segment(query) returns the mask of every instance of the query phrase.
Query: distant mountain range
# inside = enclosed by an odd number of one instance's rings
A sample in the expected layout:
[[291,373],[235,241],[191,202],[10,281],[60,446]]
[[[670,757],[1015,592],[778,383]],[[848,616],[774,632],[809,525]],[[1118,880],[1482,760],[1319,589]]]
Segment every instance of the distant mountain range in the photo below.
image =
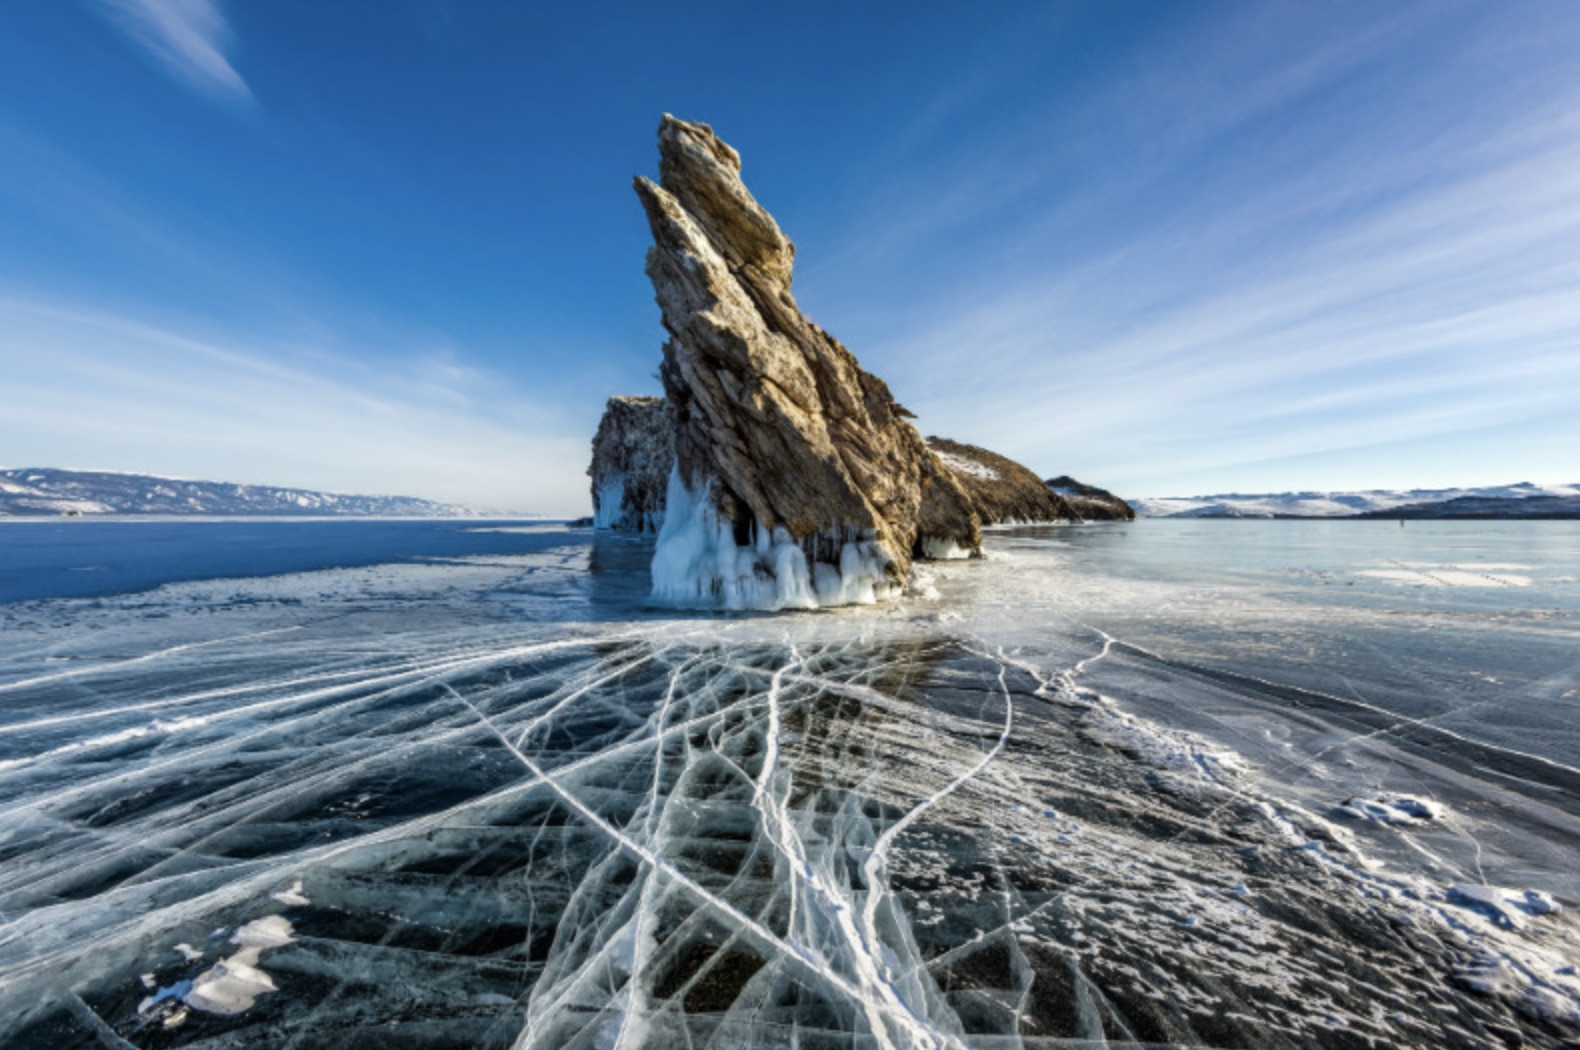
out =
[[348,495],[287,488],[177,479],[128,473],[30,468],[26,469],[0,469],[0,516],[91,516],[128,514],[147,515],[477,517],[478,511],[411,497]]
[[1128,501],[1142,518],[1376,518],[1403,519],[1580,518],[1580,485],[1540,485],[1521,483],[1512,485],[1481,488],[1381,490],[1263,494],[1227,494],[1180,498],[1143,498]]

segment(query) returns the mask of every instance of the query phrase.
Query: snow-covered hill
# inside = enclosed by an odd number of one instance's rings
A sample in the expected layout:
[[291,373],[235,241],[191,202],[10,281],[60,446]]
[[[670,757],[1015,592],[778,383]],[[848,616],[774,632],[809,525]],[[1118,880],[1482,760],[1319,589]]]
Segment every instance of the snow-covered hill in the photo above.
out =
[[235,516],[274,515],[323,516],[394,516],[409,517],[476,516],[477,511],[410,497],[345,495],[306,490],[177,479],[116,472],[28,468],[0,470],[0,516],[145,514]]
[[1472,516],[1477,517],[1580,517],[1580,485],[1540,485],[1520,483],[1511,485],[1476,488],[1309,492],[1262,494],[1224,494],[1192,497],[1142,498],[1129,501],[1140,517],[1208,518],[1275,517],[1318,518],[1375,516],[1406,517]]

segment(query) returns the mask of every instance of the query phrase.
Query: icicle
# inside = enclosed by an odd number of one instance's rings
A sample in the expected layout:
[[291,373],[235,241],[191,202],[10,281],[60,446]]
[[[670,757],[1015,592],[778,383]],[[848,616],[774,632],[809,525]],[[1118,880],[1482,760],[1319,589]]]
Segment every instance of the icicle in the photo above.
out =
[[[846,527],[826,530],[798,542],[782,525],[771,528],[755,520],[746,546],[736,545],[732,525],[719,520],[713,506],[711,483],[694,493],[675,469],[669,478],[665,514],[652,564],[653,592],[656,599],[681,604],[721,605],[728,609],[803,609],[852,604],[869,604],[898,597],[902,588],[886,574],[888,560],[871,531]],[[824,551],[837,556],[837,566],[819,557]]]

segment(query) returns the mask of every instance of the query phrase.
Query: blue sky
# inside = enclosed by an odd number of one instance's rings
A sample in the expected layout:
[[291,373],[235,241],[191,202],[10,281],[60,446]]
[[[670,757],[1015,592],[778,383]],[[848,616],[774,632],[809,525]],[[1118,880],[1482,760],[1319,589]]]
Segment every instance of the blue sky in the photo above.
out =
[[118,469],[362,492],[395,492],[523,511],[585,513],[587,445],[608,394],[653,392],[662,331],[642,265],[648,233],[629,178],[656,169],[655,125],[663,111],[710,123],[743,154],[745,180],[798,245],[797,293],[803,308],[885,379],[923,428],[1133,495],[1580,480],[1580,5],[1561,3],[566,4],[428,0],[7,0],[0,24],[0,464]]

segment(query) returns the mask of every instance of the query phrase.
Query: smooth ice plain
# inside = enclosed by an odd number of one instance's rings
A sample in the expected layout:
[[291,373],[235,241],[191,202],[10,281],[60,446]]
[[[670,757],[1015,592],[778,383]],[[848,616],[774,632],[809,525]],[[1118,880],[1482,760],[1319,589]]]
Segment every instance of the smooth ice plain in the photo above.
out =
[[0,1042],[9,1047],[1027,1048],[1104,1046],[1361,1047],[1557,1045],[1580,1036],[1580,817],[1580,529],[1562,523],[1145,523],[993,532],[987,561],[935,564],[913,598],[882,606],[777,614],[678,613],[648,602],[647,543],[544,526],[490,534],[486,552],[245,579],[198,579],[127,595],[9,602],[0,615]]

